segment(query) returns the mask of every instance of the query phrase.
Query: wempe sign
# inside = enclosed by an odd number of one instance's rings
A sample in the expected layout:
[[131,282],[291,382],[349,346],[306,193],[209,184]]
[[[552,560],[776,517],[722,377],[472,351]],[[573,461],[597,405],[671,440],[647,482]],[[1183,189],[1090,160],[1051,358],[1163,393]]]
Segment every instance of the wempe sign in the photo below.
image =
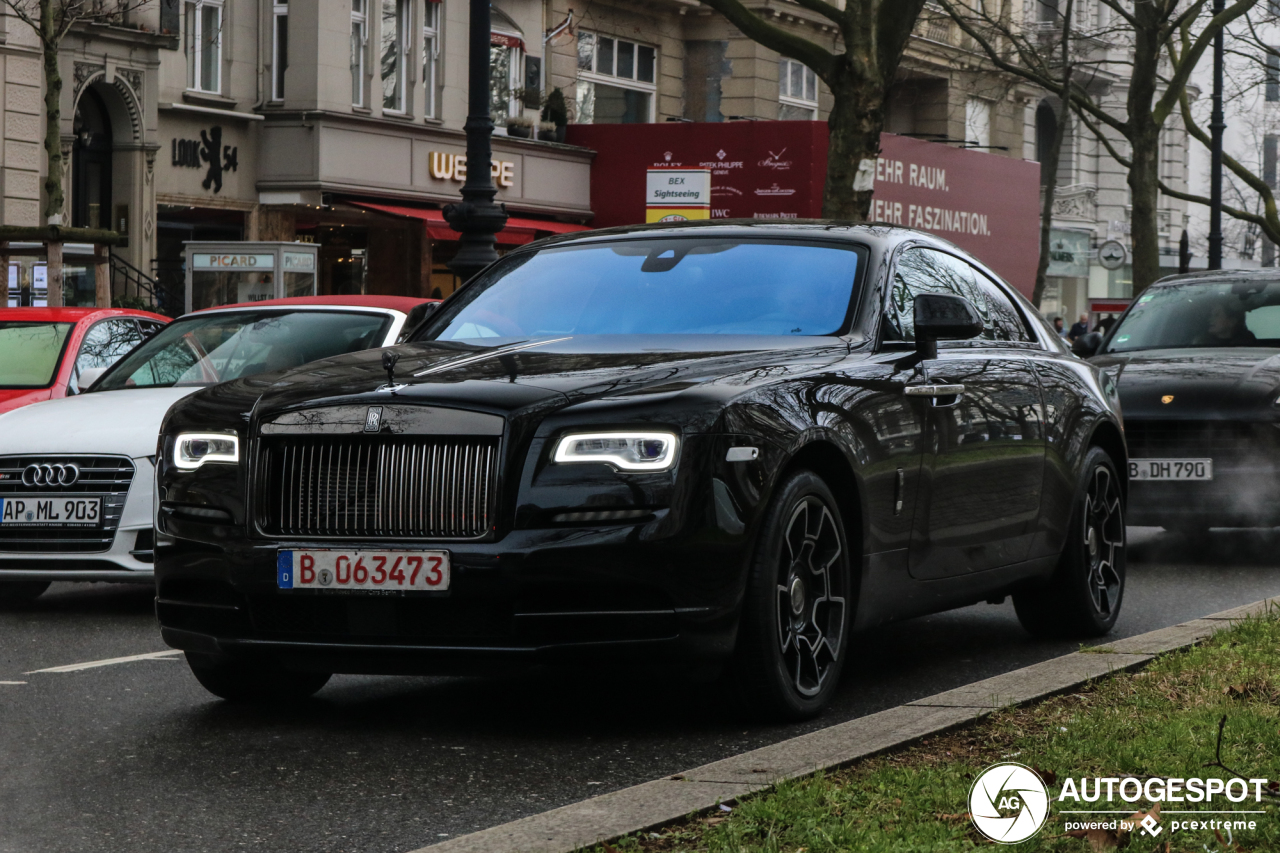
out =
[[[598,151],[591,178],[595,228],[638,223],[646,219],[647,176],[652,169],[705,169],[711,172],[710,218],[796,219],[821,217],[829,134],[824,122],[729,122],[628,125],[571,125],[566,140]],[[1027,295],[1032,289],[1038,256],[1039,166],[1033,162],[883,133],[875,177],[872,219],[931,232],[969,251]]]

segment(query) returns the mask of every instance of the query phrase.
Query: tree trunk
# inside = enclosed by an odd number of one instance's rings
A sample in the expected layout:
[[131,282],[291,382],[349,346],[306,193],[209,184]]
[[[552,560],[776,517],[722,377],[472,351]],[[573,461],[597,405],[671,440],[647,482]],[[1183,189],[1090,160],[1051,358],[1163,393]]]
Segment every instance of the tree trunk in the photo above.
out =
[[828,120],[829,138],[828,160],[822,212],[823,218],[861,222],[869,220],[874,186],[875,165],[880,149],[880,136],[884,123],[884,92],[882,87],[863,79],[846,67],[842,69],[828,82],[834,98],[833,108]]
[[46,277],[47,287],[47,307],[60,307],[64,305],[63,277],[63,245],[61,241],[52,240],[46,243],[47,261]]
[[[60,127],[60,110],[62,83],[58,62],[58,47],[54,17],[53,0],[40,0],[40,39],[42,46],[45,86],[45,131],[44,146],[47,157],[47,175],[45,181],[45,224],[61,226],[64,203],[63,181],[64,171]],[[50,241],[47,245],[47,305],[54,307],[63,305],[63,283],[62,242]]]
[[1159,228],[1158,217],[1159,127],[1140,114],[1132,123],[1132,159],[1128,177],[1132,207],[1130,227],[1131,232],[1133,297],[1137,295],[1160,277]]
[[1071,112],[1064,107],[1060,112],[1048,153],[1042,167],[1048,177],[1042,189],[1044,193],[1040,234],[1039,260],[1034,286],[1032,302],[1036,308],[1040,309],[1045,288],[1050,258],[1050,250],[1053,206],[1056,195],[1057,175],[1061,150]]

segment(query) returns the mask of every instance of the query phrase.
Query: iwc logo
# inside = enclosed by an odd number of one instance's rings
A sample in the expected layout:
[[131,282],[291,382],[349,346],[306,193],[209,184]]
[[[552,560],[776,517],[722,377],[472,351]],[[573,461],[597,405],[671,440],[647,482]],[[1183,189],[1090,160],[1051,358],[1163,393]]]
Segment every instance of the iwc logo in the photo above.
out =
[[1048,816],[1050,798],[1045,784],[1037,773],[1024,765],[1013,763],[1001,763],[987,768],[975,780],[969,796],[969,809],[974,826],[985,836],[996,843],[1013,844],[1029,839],[1039,831]]

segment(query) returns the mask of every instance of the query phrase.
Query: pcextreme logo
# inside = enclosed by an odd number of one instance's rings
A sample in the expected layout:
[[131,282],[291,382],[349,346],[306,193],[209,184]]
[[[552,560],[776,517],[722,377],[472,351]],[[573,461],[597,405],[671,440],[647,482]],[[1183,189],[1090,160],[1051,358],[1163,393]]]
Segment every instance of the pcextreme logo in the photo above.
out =
[[1048,815],[1050,798],[1045,784],[1039,775],[1029,767],[1015,763],[1001,763],[989,767],[979,775],[972,786],[969,798],[969,809],[974,825],[985,836],[996,843],[1014,844],[1032,837],[1043,825]]

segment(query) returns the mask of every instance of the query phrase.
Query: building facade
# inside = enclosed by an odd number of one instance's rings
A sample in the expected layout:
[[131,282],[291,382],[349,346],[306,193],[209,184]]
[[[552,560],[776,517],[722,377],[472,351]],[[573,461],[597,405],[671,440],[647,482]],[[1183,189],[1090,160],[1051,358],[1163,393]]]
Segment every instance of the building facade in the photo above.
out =
[[[448,294],[456,284],[445,265],[457,248],[439,208],[456,199],[465,174],[468,0],[156,0],[111,25],[78,25],[63,44],[63,147],[69,156],[66,219],[127,232],[128,244],[114,250],[117,293],[179,286],[185,240],[299,240],[320,245],[320,292]],[[591,150],[536,138],[536,123],[548,93],[561,90],[571,124],[826,120],[832,95],[810,70],[747,39],[722,17],[693,0],[494,0],[491,46],[495,179],[513,222],[500,238],[500,249],[590,223]],[[1036,159],[1037,91],[988,70],[956,26],[938,14],[925,14],[917,27],[889,98],[887,132],[1014,158]],[[1,13],[5,124],[3,222],[39,225],[41,78],[36,41],[15,18]],[[1102,157],[1082,138],[1064,170],[1072,176],[1063,199],[1089,195],[1080,224],[1096,240],[1100,222],[1123,221],[1123,202],[1099,190]],[[827,19],[785,0],[749,3],[780,25],[821,43],[836,44],[838,34]],[[1066,306],[1074,293],[1064,284],[1058,300]],[[1074,230],[1077,221],[1064,213],[1061,227]]]

